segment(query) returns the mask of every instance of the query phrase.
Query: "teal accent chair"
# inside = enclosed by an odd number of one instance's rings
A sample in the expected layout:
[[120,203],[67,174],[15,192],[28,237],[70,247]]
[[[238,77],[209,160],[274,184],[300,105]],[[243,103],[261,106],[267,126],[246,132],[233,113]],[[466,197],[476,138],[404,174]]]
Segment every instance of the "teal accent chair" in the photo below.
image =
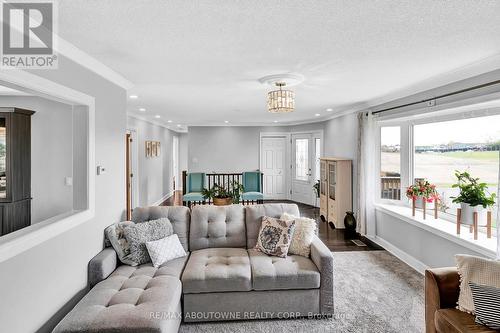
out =
[[189,206],[190,206],[191,202],[205,202],[205,199],[202,194],[202,190],[204,189],[205,183],[205,173],[188,173],[186,183],[186,192],[183,196],[183,204]]
[[258,171],[251,172],[242,172],[242,179],[244,191],[241,197],[243,204],[246,202],[252,202],[263,203],[264,197],[262,191],[262,173]]

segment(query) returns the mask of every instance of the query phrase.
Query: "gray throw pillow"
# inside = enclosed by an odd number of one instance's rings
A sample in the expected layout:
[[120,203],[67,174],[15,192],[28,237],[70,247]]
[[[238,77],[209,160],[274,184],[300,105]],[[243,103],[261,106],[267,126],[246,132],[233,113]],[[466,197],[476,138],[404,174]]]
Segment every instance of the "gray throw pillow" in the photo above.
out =
[[173,228],[168,218],[160,218],[160,219],[131,225],[124,228],[124,233],[130,248],[130,252],[129,257],[136,265],[146,263],[151,261],[146,245],[146,242],[155,241],[164,238],[173,234]]
[[129,221],[125,221],[112,224],[105,229],[105,233],[106,239],[115,250],[120,261],[124,264],[133,266],[138,265],[130,257],[130,248],[127,240],[124,233],[124,228],[128,226],[134,225],[136,223]]

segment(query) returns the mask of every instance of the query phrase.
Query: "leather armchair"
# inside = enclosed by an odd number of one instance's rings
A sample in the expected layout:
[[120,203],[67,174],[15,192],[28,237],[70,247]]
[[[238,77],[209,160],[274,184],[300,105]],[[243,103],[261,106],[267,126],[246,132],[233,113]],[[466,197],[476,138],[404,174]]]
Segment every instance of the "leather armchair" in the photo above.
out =
[[456,267],[447,267],[426,270],[425,275],[425,311],[426,333],[450,333],[454,332],[465,333],[469,332],[480,333],[494,333],[496,332],[484,326],[476,324],[474,316],[456,309],[460,287],[460,277]]

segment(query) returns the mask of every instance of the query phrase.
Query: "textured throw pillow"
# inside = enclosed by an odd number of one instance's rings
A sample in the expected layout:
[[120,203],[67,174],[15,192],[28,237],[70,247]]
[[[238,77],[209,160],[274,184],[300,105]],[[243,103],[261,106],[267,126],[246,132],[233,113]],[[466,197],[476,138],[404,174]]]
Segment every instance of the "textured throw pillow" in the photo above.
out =
[[146,263],[151,261],[150,257],[147,250],[146,242],[158,240],[170,235],[173,233],[173,228],[168,218],[160,218],[162,219],[147,221],[149,222],[138,223],[124,228],[124,233],[130,247],[130,258],[136,265]]
[[130,257],[130,247],[124,233],[124,228],[128,226],[134,225],[134,222],[128,221],[124,221],[113,224],[109,226],[105,229],[105,238],[115,250],[119,259],[123,264],[135,266],[136,264]]
[[467,313],[475,314],[471,291],[469,286],[469,282],[493,287],[500,288],[500,261],[492,260],[474,256],[466,255],[456,255],[455,258],[460,278],[460,290],[458,304],[458,309]]
[[309,257],[310,253],[310,247],[316,232],[316,221],[313,219],[302,217],[297,217],[293,215],[287,213],[283,213],[279,219],[287,221],[295,220],[295,229],[293,233],[288,253],[293,254],[300,255],[305,257]]
[[287,256],[291,240],[295,226],[295,221],[286,221],[279,219],[264,216],[262,218],[262,222],[257,241],[256,249],[266,254],[274,256],[283,257]]
[[500,288],[497,288],[473,283],[469,281],[469,286],[471,290],[476,316],[475,322],[480,325],[484,325],[494,330],[500,330]]
[[158,268],[164,263],[177,258],[186,256],[187,255],[183,248],[176,233],[171,235],[159,240],[148,242],[146,242],[146,246],[153,265],[153,266]]

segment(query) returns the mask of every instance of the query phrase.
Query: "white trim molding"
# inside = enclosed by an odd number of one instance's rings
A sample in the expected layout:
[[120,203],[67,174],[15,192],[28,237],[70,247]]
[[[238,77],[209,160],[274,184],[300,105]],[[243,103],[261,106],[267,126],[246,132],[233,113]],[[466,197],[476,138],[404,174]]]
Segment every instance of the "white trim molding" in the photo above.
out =
[[79,211],[68,212],[11,233],[0,238],[0,263],[13,257],[92,219],[95,215],[95,101],[93,97],[38,76],[24,71],[12,69],[13,70],[0,71],[0,84],[15,89],[28,92],[34,95],[76,106],[82,106],[87,107],[88,116],[87,141],[87,209]]
[[56,51],[61,54],[82,66],[106,79],[107,80],[127,90],[131,89],[135,85],[121,75],[91,56],[67,41],[58,36],[54,36],[57,38],[56,47]]
[[411,267],[419,273],[423,275],[425,274],[425,270],[429,268],[429,267],[414,257],[403,251],[391,243],[378,236],[370,236],[366,235],[365,237],[382,247],[390,253]]
[[174,195],[174,191],[171,191],[158,200],[149,205],[152,206],[158,206],[160,205],[169,198],[173,196]]

